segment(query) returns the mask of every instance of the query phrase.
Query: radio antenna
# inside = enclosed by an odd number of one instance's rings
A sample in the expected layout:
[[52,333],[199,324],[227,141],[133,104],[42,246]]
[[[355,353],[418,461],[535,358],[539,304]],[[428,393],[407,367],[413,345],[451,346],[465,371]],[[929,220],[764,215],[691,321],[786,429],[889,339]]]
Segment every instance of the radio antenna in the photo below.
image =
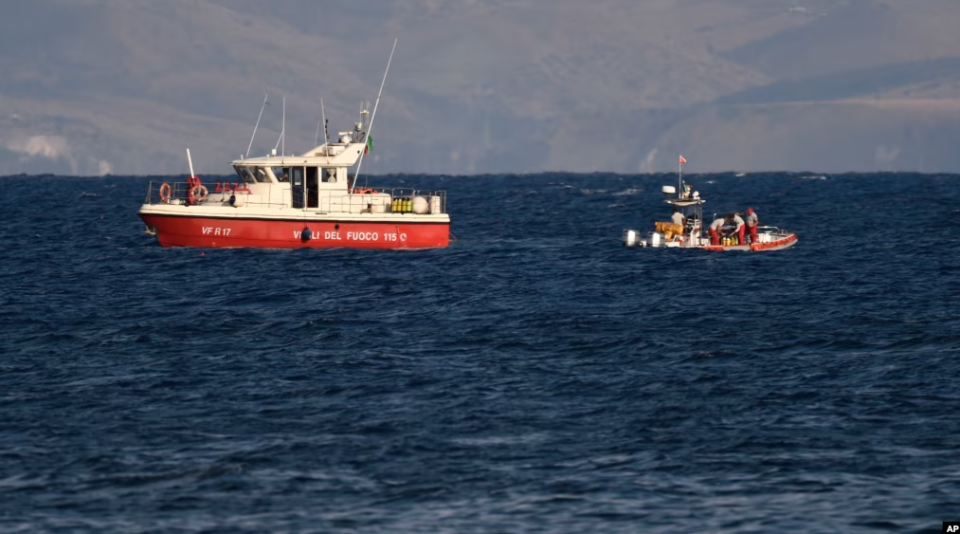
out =
[[253,133],[246,152],[244,158],[248,157],[258,127],[266,104],[267,106],[268,93],[267,93],[262,104],[260,112],[257,119]]
[[281,132],[276,145],[275,144],[274,151],[279,147],[281,156],[285,155],[284,154],[284,148],[281,143],[285,143],[285,95],[282,100],[282,119]]
[[[378,95],[370,121],[370,123],[364,138],[364,143],[366,144],[371,133],[376,114],[377,109],[382,93],[392,59],[394,54],[398,39],[395,39],[388,61]],[[357,167],[355,178],[350,188],[350,193],[352,194],[360,174],[360,167],[361,167],[365,150],[361,152]]]

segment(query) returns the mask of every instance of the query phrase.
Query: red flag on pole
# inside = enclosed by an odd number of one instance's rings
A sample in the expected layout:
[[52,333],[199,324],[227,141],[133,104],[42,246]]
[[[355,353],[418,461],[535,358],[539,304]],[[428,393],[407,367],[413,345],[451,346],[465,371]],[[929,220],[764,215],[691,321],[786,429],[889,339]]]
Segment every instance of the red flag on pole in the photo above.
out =
[[687,162],[686,158],[684,156],[680,155],[679,158],[679,164],[686,164]]

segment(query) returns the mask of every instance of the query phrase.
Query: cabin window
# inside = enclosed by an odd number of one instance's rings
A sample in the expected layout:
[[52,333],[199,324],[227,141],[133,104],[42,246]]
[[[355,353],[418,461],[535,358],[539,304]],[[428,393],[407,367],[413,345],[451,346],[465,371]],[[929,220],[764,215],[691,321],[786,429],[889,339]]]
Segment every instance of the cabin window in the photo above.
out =
[[252,184],[256,183],[256,179],[252,175],[250,169],[244,166],[234,166],[235,170],[237,174],[242,181],[247,184]]
[[262,183],[271,183],[271,179],[267,174],[264,168],[260,167],[256,167],[254,174],[257,182]]
[[274,175],[279,182],[285,183],[289,182],[289,171],[285,168],[279,167],[275,167],[271,169]]
[[322,182],[335,183],[337,182],[336,172],[336,168],[329,168],[327,169],[320,169],[322,176]]
[[290,168],[286,168],[284,169],[292,179],[294,184],[299,186],[303,184],[304,180],[303,167],[292,167]]

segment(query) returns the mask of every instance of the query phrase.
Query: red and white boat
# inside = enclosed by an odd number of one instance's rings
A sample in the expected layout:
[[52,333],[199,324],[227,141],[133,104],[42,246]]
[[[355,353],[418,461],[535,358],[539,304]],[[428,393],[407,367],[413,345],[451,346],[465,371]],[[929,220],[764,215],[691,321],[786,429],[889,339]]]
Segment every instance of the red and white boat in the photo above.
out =
[[684,186],[681,179],[680,193],[674,186],[663,186],[662,191],[666,197],[665,202],[674,207],[683,215],[684,224],[676,224],[671,221],[655,222],[655,229],[642,238],[639,231],[626,228],[623,232],[623,244],[628,247],[676,248],[693,248],[714,251],[734,251],[755,252],[781,250],[793,246],[798,240],[796,233],[770,226],[758,226],[758,234],[756,242],[740,243],[735,235],[731,235],[733,228],[727,227],[718,245],[711,244],[710,236],[705,234],[703,222],[703,205],[707,202],[688,186]]
[[300,155],[272,155],[234,160],[231,164],[236,174],[236,179],[209,184],[194,175],[189,153],[190,175],[184,183],[150,182],[146,200],[138,213],[147,226],[147,234],[155,235],[162,246],[201,247],[319,248],[344,247],[378,249],[412,249],[445,247],[449,244],[450,218],[446,211],[446,191],[357,187],[355,175],[348,172],[354,167],[358,173],[364,156],[373,145],[369,134],[373,120],[364,109],[353,131],[341,132],[336,142],[326,142]]
[[446,192],[405,189],[357,188],[348,171],[360,158],[366,146],[365,141],[356,142],[344,135],[338,143],[326,143],[300,156],[270,156],[232,161],[237,180],[205,184],[193,174],[183,183],[151,182],[146,199],[138,214],[162,246],[203,247],[310,248],[346,247],[359,248],[402,249],[446,247],[449,243],[450,218],[446,211]]

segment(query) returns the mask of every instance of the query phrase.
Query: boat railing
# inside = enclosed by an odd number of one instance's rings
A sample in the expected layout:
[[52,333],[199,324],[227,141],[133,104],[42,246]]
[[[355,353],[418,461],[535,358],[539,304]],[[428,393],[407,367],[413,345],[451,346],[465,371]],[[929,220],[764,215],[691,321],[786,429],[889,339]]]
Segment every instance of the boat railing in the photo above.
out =
[[[144,204],[200,205],[207,204],[218,204],[228,201],[231,195],[238,194],[251,193],[249,187],[242,182],[216,182],[212,184],[205,183],[175,182],[160,182],[150,181]],[[277,200],[274,195],[266,197],[259,195],[250,194],[243,198],[244,204],[254,206],[279,207],[290,207],[290,201],[286,198],[282,201]],[[203,189],[194,189],[200,185]]]
[[424,190],[409,188],[355,188],[353,194],[341,194],[336,200],[332,199],[329,206],[330,212],[369,213],[399,213],[422,214],[439,214],[446,213],[446,205],[447,195],[445,190]]
[[794,232],[778,227],[772,226],[758,226],[757,229],[758,233],[763,233],[767,232],[775,234],[779,234],[786,235]]
[[[353,193],[329,193],[322,191],[300,196],[297,191],[292,192],[298,199],[292,199],[290,190],[286,188],[280,201],[277,194],[266,195],[248,194],[242,198],[242,206],[314,210],[320,209],[325,213],[390,213],[435,214],[447,213],[447,192],[443,190],[428,190],[409,188],[355,188]],[[195,189],[198,184],[187,182],[160,182],[150,181],[144,204],[201,205],[218,205],[226,201],[234,194],[252,193],[244,183],[230,183],[200,184],[204,189]],[[304,198],[311,198],[307,203]]]
[[378,189],[373,191],[382,194],[389,194],[391,201],[386,211],[393,213],[430,214],[438,214],[447,213],[447,194],[445,190],[427,190],[408,188],[392,188],[390,189]]
[[191,190],[198,184],[192,184],[188,182],[160,182],[150,181],[147,193],[145,200],[145,204],[186,204],[191,197]]

